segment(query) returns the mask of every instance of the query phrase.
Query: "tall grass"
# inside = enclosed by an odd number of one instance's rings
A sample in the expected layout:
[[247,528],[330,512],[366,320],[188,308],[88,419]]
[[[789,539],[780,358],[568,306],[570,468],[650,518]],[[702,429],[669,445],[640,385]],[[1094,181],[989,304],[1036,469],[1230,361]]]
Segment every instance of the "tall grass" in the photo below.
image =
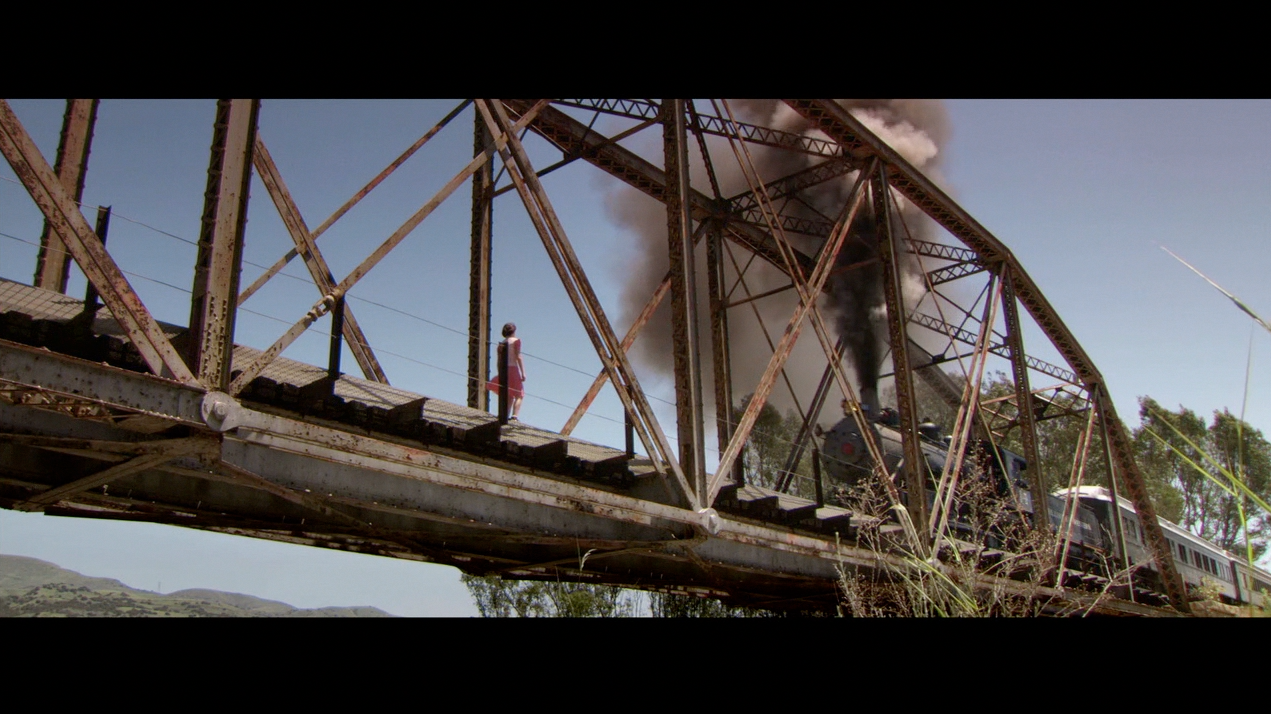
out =
[[[1167,426],[1212,468],[1207,469],[1164,437],[1149,428],[1147,432],[1176,455],[1186,464],[1233,498],[1244,537],[1246,562],[1250,568],[1254,567],[1253,549],[1249,533],[1249,515],[1245,509],[1245,498],[1270,515],[1271,505],[1248,487],[1244,464],[1244,444],[1243,427],[1248,398],[1252,364],[1253,332],[1251,326],[1240,417],[1237,423],[1237,462],[1234,470],[1225,466],[1189,438],[1163,414],[1152,409],[1153,415]],[[1252,310],[1248,305],[1163,245],[1162,249],[1227,297],[1236,307],[1248,315],[1255,323],[1271,334],[1271,325]]]

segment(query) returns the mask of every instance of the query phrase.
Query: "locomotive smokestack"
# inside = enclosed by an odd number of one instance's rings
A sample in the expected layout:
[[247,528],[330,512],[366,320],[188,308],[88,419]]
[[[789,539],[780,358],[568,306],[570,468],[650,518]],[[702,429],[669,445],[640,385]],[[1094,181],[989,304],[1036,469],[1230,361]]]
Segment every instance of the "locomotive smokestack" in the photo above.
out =
[[878,394],[877,386],[868,386],[862,385],[860,391],[860,396],[862,408],[870,419],[876,418],[881,410]]

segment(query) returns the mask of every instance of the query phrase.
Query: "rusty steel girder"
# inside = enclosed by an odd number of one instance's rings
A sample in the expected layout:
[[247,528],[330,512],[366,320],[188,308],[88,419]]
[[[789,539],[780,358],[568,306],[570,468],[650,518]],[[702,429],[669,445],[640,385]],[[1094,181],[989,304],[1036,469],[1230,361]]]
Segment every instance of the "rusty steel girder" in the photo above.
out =
[[[888,168],[889,184],[955,237],[976,252],[986,265],[1009,266],[1017,299],[1024,305],[1036,323],[1065,358],[1088,392],[1105,382],[1088,355],[1009,249],[894,150],[858,122],[849,111],[832,100],[786,99],[786,104],[839,144],[846,153],[860,160],[870,156],[879,158]],[[1098,399],[1099,407],[1109,424],[1109,440],[1128,493],[1139,515],[1171,602],[1180,612],[1190,612],[1186,593],[1130,448],[1129,439],[1105,389],[1100,389]]]
[[[66,191],[77,204],[82,198],[99,99],[68,99],[54,170]],[[41,238],[34,283],[38,287],[65,293],[69,276],[71,254],[67,251],[62,236],[53,229],[53,224],[46,220]]]
[[241,267],[253,149],[260,105],[259,100],[221,99],[217,105],[201,228],[191,298],[190,321],[189,360],[200,381],[209,389],[223,389],[228,384],[235,323],[237,314],[236,303]]
[[151,370],[157,375],[167,376],[185,384],[199,383],[158,325],[83,216],[74,200],[67,192],[6,101],[0,99],[0,148],[15,173],[53,228],[64,239],[66,247]]

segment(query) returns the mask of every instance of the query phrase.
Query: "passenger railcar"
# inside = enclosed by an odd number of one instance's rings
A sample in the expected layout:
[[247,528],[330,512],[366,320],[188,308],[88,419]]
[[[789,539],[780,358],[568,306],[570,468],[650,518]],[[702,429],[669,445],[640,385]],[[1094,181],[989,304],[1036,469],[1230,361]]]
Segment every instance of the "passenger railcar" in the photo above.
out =
[[[1266,605],[1271,592],[1271,574],[1256,567],[1250,569],[1246,561],[1193,534],[1165,518],[1158,518],[1177,570],[1189,589],[1198,589],[1209,583],[1217,586],[1223,600],[1229,603],[1248,603],[1261,608]],[[1117,512],[1123,526],[1128,563],[1142,563],[1146,571],[1159,578],[1154,558],[1146,542],[1141,523],[1131,501],[1118,497]],[[1076,497],[1094,512],[1104,536],[1110,543],[1114,542],[1114,523],[1112,519],[1112,496],[1108,489],[1097,486],[1083,486],[1075,490]],[[1060,500],[1067,495],[1067,488],[1055,493]],[[1117,552],[1120,548],[1110,548],[1108,552]]]
[[[1073,518],[1068,564],[1107,576],[1105,564],[1126,562],[1142,565],[1139,573],[1159,587],[1159,573],[1132,502],[1120,497],[1116,510],[1125,534],[1125,555],[1116,542],[1111,493],[1100,486],[1083,486],[1074,491],[1076,512]],[[1178,571],[1189,589],[1195,590],[1213,583],[1227,603],[1247,603],[1259,607],[1271,607],[1271,575],[1165,519],[1159,519]],[[1014,505],[1019,517],[1031,521],[1034,517],[1034,497],[1024,476],[1028,463],[1022,456],[983,441],[972,448],[964,460],[963,478],[989,483],[995,496]],[[822,471],[831,483],[853,488],[871,472],[869,455],[856,420],[849,416],[822,433]],[[888,471],[894,471],[904,456],[895,411],[883,409],[878,418],[868,422]],[[934,498],[934,484],[946,465],[949,443],[933,423],[919,426],[921,449],[928,473],[928,499]],[[1068,494],[1067,488],[1047,495],[1050,526],[1057,533],[1060,529]],[[954,523],[954,527],[966,531],[964,524]]]

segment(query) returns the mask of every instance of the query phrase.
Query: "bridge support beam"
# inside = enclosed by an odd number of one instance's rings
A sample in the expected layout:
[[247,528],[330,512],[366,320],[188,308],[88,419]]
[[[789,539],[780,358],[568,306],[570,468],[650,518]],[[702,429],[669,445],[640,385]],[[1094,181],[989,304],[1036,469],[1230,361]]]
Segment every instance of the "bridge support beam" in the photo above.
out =
[[1011,268],[1003,267],[1002,276],[1002,305],[1006,321],[1006,339],[1010,354],[1017,407],[1017,419],[1021,432],[1021,439],[1024,449],[1024,456],[1029,465],[1030,485],[1034,497],[1033,504],[1035,518],[1034,528],[1046,530],[1049,526],[1049,508],[1045,478],[1039,456],[1034,405],[1024,348]]
[[[878,255],[882,265],[883,289],[887,313],[888,326],[903,453],[902,477],[907,490],[909,510],[915,523],[926,524],[928,511],[926,492],[927,466],[920,447],[911,366],[908,351],[907,316],[902,289],[901,260],[902,252],[892,226],[892,202],[886,176],[886,167],[879,164],[873,186],[873,203],[876,228],[879,236]],[[928,530],[919,529],[918,533],[922,540],[924,549],[929,539]]]
[[89,281],[94,286],[128,338],[153,372],[187,384],[196,384],[197,381],[87,222],[76,203],[66,191],[6,101],[0,99],[0,150],[55,232],[63,237],[66,247]]
[[241,268],[243,236],[245,232],[253,148],[260,102],[246,99],[218,99],[202,222],[192,291],[189,336],[189,361],[202,384],[210,390],[222,390],[228,385]]
[[[486,388],[490,375],[492,256],[493,178],[492,165],[487,162],[481,166],[473,176],[469,300],[469,325],[468,382],[467,387],[468,407],[489,411],[489,393]],[[493,139],[478,112],[474,112],[474,156],[480,154]]]
[[[82,199],[90,150],[99,99],[68,99],[54,170],[64,190],[78,204]],[[53,224],[46,219],[42,235],[33,285],[65,294],[69,277],[71,254],[67,251],[63,237],[55,230]]]
[[[309,230],[263,141],[256,135],[252,161],[279,213],[321,296],[330,295],[334,289],[336,281]],[[342,336],[367,379],[386,384],[388,380],[356,318],[342,296],[337,300],[333,313],[333,341]]]
[[677,427],[681,466],[700,499],[705,492],[704,428],[702,414],[701,363],[699,351],[695,255],[695,246],[691,235],[689,179],[685,102],[681,99],[664,99],[662,105],[664,163],[669,189],[666,195],[671,305],[672,343],[676,399]]
[[[500,100],[477,100],[477,105],[492,133],[497,129],[506,137],[507,148],[500,148],[501,155],[529,215],[590,339],[641,439],[671,497],[694,510],[702,507],[647,401],[630,364],[558,220]],[[533,121],[524,114],[519,122]]]

